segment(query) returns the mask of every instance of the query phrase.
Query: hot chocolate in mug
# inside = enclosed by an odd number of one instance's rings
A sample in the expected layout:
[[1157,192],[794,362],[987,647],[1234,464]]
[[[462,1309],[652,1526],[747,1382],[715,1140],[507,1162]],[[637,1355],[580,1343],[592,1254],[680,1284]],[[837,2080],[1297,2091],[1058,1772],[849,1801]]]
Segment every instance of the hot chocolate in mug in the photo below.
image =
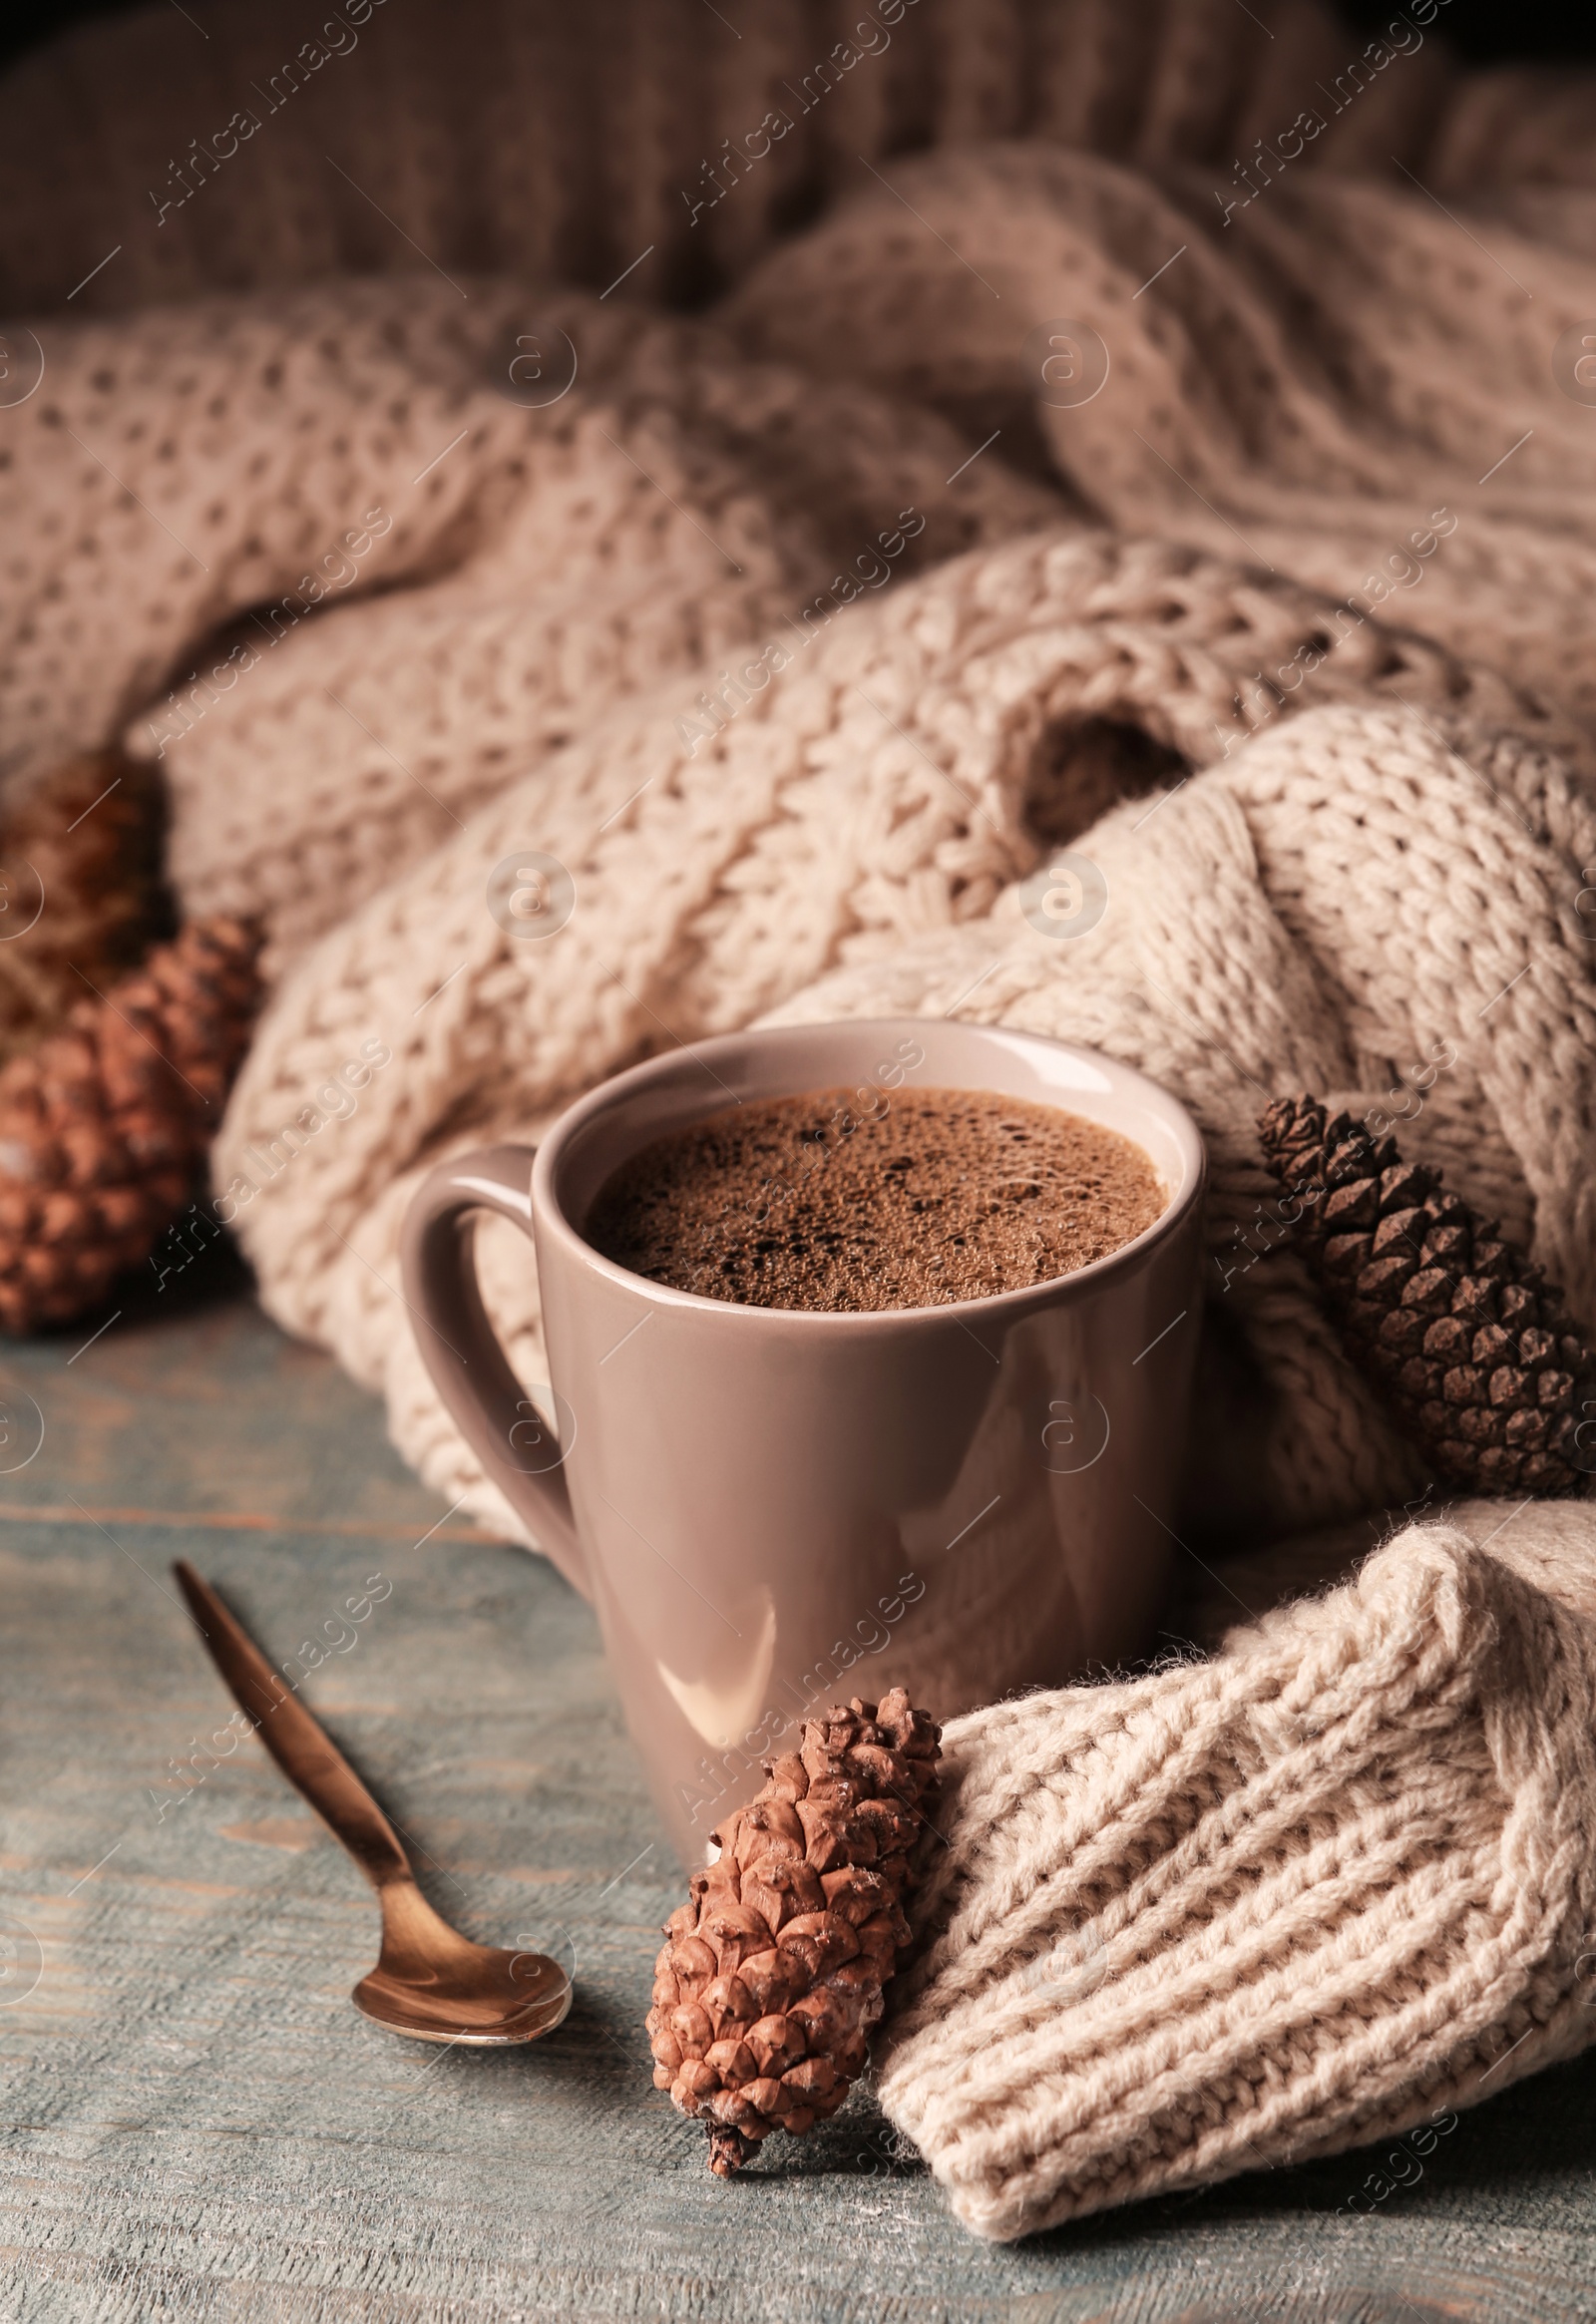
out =
[[[1145,1649],[1166,1584],[1200,1311],[1202,1138],[1182,1104],[1148,1078],[1100,1054],[1033,1034],[910,1018],[750,1030],[671,1050],[609,1079],[566,1110],[538,1148],[498,1144],[441,1164],[417,1191],[405,1225],[404,1288],[430,1376],[484,1468],[567,1579],[595,1604],[629,1726],[671,1835],[691,1865],[702,1861],[719,1815],[760,1788],[763,1759],[794,1746],[801,1720],[819,1705],[902,1685],[939,1719]],[[906,1087],[980,1089],[1058,1106],[1128,1136],[1151,1158],[1168,1196],[1156,1222],[1110,1255],[1050,1282],[942,1306],[861,1313],[765,1308],[706,1299],[628,1273],[584,1240],[583,1224],[603,1182],[641,1148],[735,1104],[845,1086],[874,1114]],[[535,1241],[555,1425],[512,1372],[484,1312],[471,1251],[474,1221],[486,1211],[512,1220]]]

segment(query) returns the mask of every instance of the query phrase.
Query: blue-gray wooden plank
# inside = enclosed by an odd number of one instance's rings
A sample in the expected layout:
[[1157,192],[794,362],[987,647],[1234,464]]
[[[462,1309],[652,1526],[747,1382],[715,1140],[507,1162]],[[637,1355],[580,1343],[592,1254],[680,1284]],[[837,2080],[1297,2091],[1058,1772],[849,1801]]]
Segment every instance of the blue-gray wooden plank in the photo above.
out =
[[[497,2324],[531,2317],[988,2320],[1228,2323],[1596,2317],[1596,2060],[1552,2073],[1479,2109],[1372,2218],[1339,2213],[1379,2150],[1125,2211],[1002,2250],[984,2248],[948,2219],[924,2170],[898,2166],[866,2096],[806,2142],[776,2141],[747,2179],[725,2186],[704,2171],[699,2137],[650,2087],[642,2025],[658,1925],[680,1888],[622,1729],[589,1612],[541,1561],[470,1535],[401,1467],[369,1399],[237,1297],[134,1302],[91,1347],[85,1333],[0,1352],[0,1390],[43,1410],[45,1443],[27,1468],[0,1475],[0,1903],[11,1937],[0,1949],[0,2316],[24,2324],[144,2324],[148,2318]],[[375,1953],[377,1914],[359,1877],[250,1741],[162,1813],[171,1760],[219,1728],[229,1707],[171,1590],[175,1554],[214,1577],[280,1660],[380,1576],[393,1587],[304,1688],[407,1831],[438,1905],[479,1938],[572,1949],[580,1998],[556,2038],[508,2056],[410,2048],[361,2019],[346,1996]]]

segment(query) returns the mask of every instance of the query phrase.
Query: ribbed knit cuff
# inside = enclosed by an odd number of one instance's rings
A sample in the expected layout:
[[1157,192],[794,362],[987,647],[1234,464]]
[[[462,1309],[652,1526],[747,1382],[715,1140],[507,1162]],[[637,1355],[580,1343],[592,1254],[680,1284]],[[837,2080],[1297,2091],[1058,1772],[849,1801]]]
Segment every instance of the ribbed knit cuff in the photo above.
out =
[[1477,2102],[1592,2039],[1596,2013],[1579,1971],[1596,1900],[1590,1833],[1596,1800],[1596,1651],[1578,1574],[1596,1540],[1593,1510],[1473,1502],[1399,1533],[1348,1584],[1234,1633],[1219,1656],[1127,1685],[1072,1690],[990,1707],[949,1727],[947,1852],[927,1906],[932,1936],[891,2018],[880,2093],[889,2118],[923,2149],[959,2217],[980,2235],[1006,2240],[1109,2205],[1357,2144]]

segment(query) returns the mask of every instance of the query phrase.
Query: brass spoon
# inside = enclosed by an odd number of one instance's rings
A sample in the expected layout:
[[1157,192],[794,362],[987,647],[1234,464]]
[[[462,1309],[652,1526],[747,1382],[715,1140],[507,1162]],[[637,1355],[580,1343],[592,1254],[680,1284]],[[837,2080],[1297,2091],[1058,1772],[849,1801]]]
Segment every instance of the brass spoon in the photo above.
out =
[[278,1765],[379,1891],[384,1933],[378,1965],[353,1988],[353,2003],[367,2016],[397,2033],[428,2041],[482,2046],[532,2041],[560,2026],[571,2006],[574,1985],[564,1969],[547,1955],[484,1947],[463,1938],[438,1915],[419,1890],[404,1849],[376,1801],[296,1695],[289,1692],[218,1597],[185,1560],[173,1568],[211,1659]]

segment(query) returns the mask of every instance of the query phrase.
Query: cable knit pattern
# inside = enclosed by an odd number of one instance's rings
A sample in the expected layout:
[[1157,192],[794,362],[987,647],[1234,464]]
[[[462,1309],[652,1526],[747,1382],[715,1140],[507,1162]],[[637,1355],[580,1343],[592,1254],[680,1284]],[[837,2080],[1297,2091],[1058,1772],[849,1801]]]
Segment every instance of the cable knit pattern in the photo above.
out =
[[879,2093],[890,2118],[926,2151],[958,2214],[981,2235],[1006,2239],[1140,2195],[1388,2136],[1485,2097],[1590,2041],[1596,1787],[1596,1607],[1588,1513],[1540,1504],[1516,1521],[1487,1501],[1398,1533],[1347,1586],[1271,1614],[1214,1659],[1135,1683],[1004,1702],[950,1724],[943,1743],[956,1802],[921,1915],[937,1933],[901,1986]]
[[[907,163],[796,244],[768,255],[727,303],[723,316],[747,347],[936,402],[980,439],[998,426],[1008,442],[1041,436],[1051,465],[1091,508],[1122,529],[1175,535],[1381,605],[1471,655],[1502,662],[1592,718],[1596,689],[1585,644],[1596,595],[1596,444],[1583,406],[1551,384],[1552,345],[1592,311],[1592,266],[1479,217],[1466,230],[1414,192],[1303,174],[1223,216],[1210,174],[1164,169],[1155,185],[1093,157],[1011,146]],[[1023,326],[1060,309],[1097,331],[1112,361],[1103,390],[1075,407],[1039,394]],[[1443,550],[1425,562],[1402,552],[1416,522],[1441,506],[1461,515]]]
[[[1235,169],[1364,48],[1306,0],[909,0],[888,42],[801,96],[841,33],[818,0],[767,0],[732,32],[696,0],[615,0],[580,13],[383,0],[286,95],[272,12],[201,0],[74,34],[0,87],[0,180],[14,213],[0,423],[0,773],[13,786],[114,737],[167,776],[173,876],[186,912],[259,913],[274,991],[214,1150],[214,1183],[275,1315],[381,1393],[405,1457],[489,1526],[514,1531],[427,1381],[395,1286],[403,1209],[430,1164],[487,1137],[530,1136],[598,1077],[672,1043],[764,1020],[953,1013],[1083,1041],[1148,1070],[1193,1107],[1212,1158],[1204,1354],[1182,1524],[1208,1557],[1270,1543],[1272,1592],[1323,1570],[1291,1537],[1424,1494],[1424,1469],[1347,1362],[1298,1263],[1269,1245],[1255,1116],[1280,1091],[1402,1115],[1401,1142],[1534,1251],[1596,1324],[1596,449],[1558,344],[1595,310],[1588,81],[1457,71],[1436,39],[1389,59],[1275,181],[1238,205]],[[974,2228],[993,2236],[1420,2121],[1586,2041],[1575,1967],[1591,1915],[1591,1511],[1477,1507],[1400,1535],[1329,1596],[1273,1615],[1200,1666],[998,1706],[954,1725],[949,1844],[882,2090]],[[529,1247],[494,1224],[478,1238],[487,1302],[524,1378],[546,1377]],[[570,919],[531,942],[490,908],[494,873],[533,850],[571,875]],[[1066,941],[1034,906],[1058,850],[1091,859],[1108,897],[1098,923]],[[1063,320],[1107,362],[1100,393],[1070,403],[1036,349]],[[260,125],[178,200],[168,164],[252,99]],[[784,105],[791,130],[738,174],[721,157]]]

